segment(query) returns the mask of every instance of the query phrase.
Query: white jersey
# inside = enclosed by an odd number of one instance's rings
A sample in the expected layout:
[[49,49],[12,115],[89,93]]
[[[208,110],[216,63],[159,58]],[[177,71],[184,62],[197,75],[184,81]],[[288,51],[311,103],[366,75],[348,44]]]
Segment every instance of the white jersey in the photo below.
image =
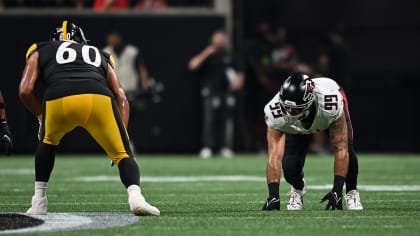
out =
[[118,77],[122,87],[126,92],[133,92],[139,89],[138,80],[138,71],[136,63],[136,57],[138,56],[139,50],[134,46],[130,45],[126,45],[118,57],[112,47],[107,46],[102,50],[113,56],[115,63],[115,71]]
[[279,96],[278,92],[271,101],[264,107],[265,121],[268,127],[290,134],[312,134],[322,130],[325,130],[343,114],[344,104],[344,100],[342,94],[341,94],[339,85],[333,80],[328,78],[316,78],[311,80],[314,82],[314,90],[315,97],[314,104],[316,107],[316,113],[313,121],[309,128],[305,128],[300,120],[295,120],[289,119],[288,115],[280,109]]

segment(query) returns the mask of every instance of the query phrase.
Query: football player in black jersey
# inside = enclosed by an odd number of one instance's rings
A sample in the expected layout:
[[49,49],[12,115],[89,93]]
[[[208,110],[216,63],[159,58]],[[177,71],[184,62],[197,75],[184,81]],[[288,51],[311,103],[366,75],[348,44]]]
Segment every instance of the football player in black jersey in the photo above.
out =
[[6,118],[5,104],[4,101],[1,91],[0,92],[0,148],[1,152],[7,154],[5,155],[9,155],[12,150],[13,145],[12,140],[12,136],[10,131],[8,125]]
[[[62,26],[52,32],[50,41],[33,44],[26,53],[26,64],[20,84],[19,93],[22,102],[38,119],[40,123],[39,142],[35,155],[35,193],[32,199],[32,206],[28,209],[27,214],[46,214],[48,202],[46,195],[47,185],[54,165],[55,149],[64,135],[77,127],[82,127],[92,136],[105,151],[114,164],[118,166],[121,180],[127,189],[130,208],[135,215],[160,215],[160,210],[146,202],[141,192],[139,180],[139,168],[129,147],[129,138],[126,131],[129,114],[129,105],[124,92],[113,69],[113,61],[112,57],[93,46],[87,44],[87,40],[81,28],[71,22],[63,21]],[[43,100],[39,101],[35,95],[35,87],[37,82],[43,82],[46,87]]]

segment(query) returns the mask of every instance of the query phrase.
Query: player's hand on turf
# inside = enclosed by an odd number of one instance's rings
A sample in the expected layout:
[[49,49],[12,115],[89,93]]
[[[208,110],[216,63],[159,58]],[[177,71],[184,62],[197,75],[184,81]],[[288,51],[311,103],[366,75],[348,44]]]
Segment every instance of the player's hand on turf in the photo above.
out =
[[280,210],[280,199],[278,198],[273,198],[275,197],[271,198],[270,197],[266,199],[268,200],[264,203],[262,210],[266,210],[271,211],[276,210]]
[[328,201],[325,210],[343,210],[342,201],[342,193],[332,192],[332,191],[328,193],[322,198],[320,203],[322,203],[326,201]]
[[13,144],[12,137],[11,133],[9,129],[6,121],[2,121],[0,124],[0,148],[1,152],[9,156],[13,148]]

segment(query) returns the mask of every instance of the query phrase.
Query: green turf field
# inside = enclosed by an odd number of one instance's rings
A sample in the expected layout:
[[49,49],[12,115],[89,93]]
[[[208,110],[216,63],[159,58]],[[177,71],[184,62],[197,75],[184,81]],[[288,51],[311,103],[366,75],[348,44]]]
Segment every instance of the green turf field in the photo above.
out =
[[[286,195],[290,187],[284,182],[281,186],[281,211],[273,212],[264,212],[260,210],[267,194],[266,185],[264,181],[266,157],[254,155],[241,155],[234,159],[226,160],[219,158],[200,160],[194,156],[140,156],[138,160],[144,180],[142,184],[143,193],[148,201],[160,208],[161,217],[141,217],[139,221],[132,225],[118,228],[95,230],[56,232],[47,235],[212,235],[379,235],[420,235],[420,155],[373,155],[361,154],[359,158],[361,195],[365,210],[356,212],[344,211],[323,211],[324,205],[319,204],[319,200],[326,192],[333,179],[332,173],[333,157],[313,156],[308,157],[305,170],[309,191],[305,197],[305,210],[300,212],[288,212],[285,207],[287,199]],[[118,178],[118,168],[110,168],[110,163],[105,156],[75,156],[57,155],[56,163],[50,183],[48,192],[50,212],[128,212],[128,206],[126,193]],[[33,193],[33,157],[0,157],[0,212],[24,212],[30,205],[30,200]]]

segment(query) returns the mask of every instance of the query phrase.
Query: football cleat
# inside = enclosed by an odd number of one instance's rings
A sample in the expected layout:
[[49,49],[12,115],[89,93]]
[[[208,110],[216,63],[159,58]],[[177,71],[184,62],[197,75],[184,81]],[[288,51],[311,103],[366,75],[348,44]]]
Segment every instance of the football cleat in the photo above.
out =
[[293,190],[290,191],[288,195],[289,196],[289,200],[287,205],[287,209],[290,210],[303,210],[303,191],[293,189]]
[[222,157],[226,159],[230,159],[233,158],[234,153],[233,152],[231,149],[227,148],[223,148],[220,153]]
[[200,158],[203,159],[207,159],[211,158],[212,154],[212,150],[210,148],[206,147],[205,147],[203,148],[202,148],[199,154]]
[[303,179],[304,185],[303,189],[301,190],[299,190],[295,189],[292,185],[291,190],[288,195],[289,197],[289,201],[287,205],[287,209],[290,210],[303,210],[303,198],[307,191],[307,187],[305,179]]
[[134,194],[130,196],[129,195],[128,201],[130,206],[130,210],[132,211],[134,215],[139,216],[143,216],[152,215],[156,216],[160,215],[160,213],[159,209],[149,204],[141,194]]
[[356,190],[350,190],[346,195],[345,200],[346,198],[347,208],[349,210],[363,210],[363,206],[362,206],[359,194],[360,193]]
[[33,196],[32,199],[32,203],[31,201],[32,206],[27,210],[26,214],[31,215],[47,215],[48,201],[46,196],[42,197],[37,197]]
[[274,198],[274,197],[272,198],[267,198],[267,200],[265,204],[263,206],[262,210],[271,210],[269,211],[276,210],[280,210],[280,199],[278,198]]

